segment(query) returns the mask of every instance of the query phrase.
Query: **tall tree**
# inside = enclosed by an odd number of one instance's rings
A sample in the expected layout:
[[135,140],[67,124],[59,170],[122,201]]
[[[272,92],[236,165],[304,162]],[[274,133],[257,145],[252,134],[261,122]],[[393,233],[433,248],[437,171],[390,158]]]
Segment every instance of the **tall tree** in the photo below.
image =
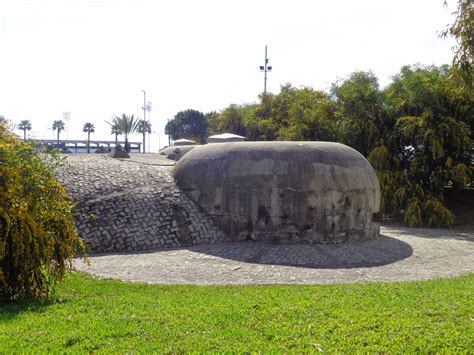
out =
[[83,128],[83,132],[87,133],[87,154],[91,153],[90,152],[90,134],[95,132],[95,128],[94,124],[88,122],[84,124]]
[[24,133],[24,140],[26,140],[26,131],[30,131],[32,129],[32,125],[30,121],[28,120],[23,120],[19,123],[18,128],[18,129],[23,131]]
[[[468,92],[472,96],[473,90],[474,68],[473,70],[474,48],[474,8],[472,0],[458,0],[457,8],[455,12],[455,20],[453,24],[447,26],[445,30],[441,32],[441,37],[446,38],[444,37],[450,36],[454,38],[456,42],[455,46],[453,47],[454,55],[452,62],[453,73],[453,77],[460,86]],[[447,1],[445,1],[446,6]]]
[[[266,92],[259,95],[260,102],[252,107],[248,107],[246,116],[244,121],[244,125],[246,130],[246,137],[251,140],[260,140],[269,141],[277,139],[278,131],[281,127],[280,122],[276,120],[273,113],[275,96],[274,94]],[[283,86],[281,88],[283,91]]]
[[216,111],[207,112],[204,116],[207,123],[207,134],[208,136],[216,134],[220,133],[219,132],[217,128],[217,124],[220,117],[220,114]]
[[145,141],[146,133],[151,133],[151,124],[149,121],[141,120],[140,120],[137,126],[137,132],[143,135],[143,149],[142,151],[144,155],[145,153]]
[[115,136],[115,146],[119,145],[118,144],[118,135],[121,135],[122,133],[120,129],[121,128],[116,125],[115,124],[111,126],[111,134],[114,134]]
[[53,123],[52,129],[53,131],[57,130],[57,147],[59,147],[59,142],[60,132],[64,130],[65,129],[65,125],[63,121],[61,120],[55,120]]
[[377,171],[382,189],[382,210],[393,216],[398,216],[411,226],[419,226],[426,225],[436,227],[448,226],[453,223],[454,215],[444,205],[443,192],[445,186],[464,187],[468,184],[471,173],[470,162],[470,151],[471,143],[467,121],[473,115],[473,107],[459,89],[453,89],[449,82],[450,71],[447,66],[437,67],[405,66],[386,89],[386,105],[390,115],[397,121],[391,132],[384,135],[384,140],[369,154],[369,159]]
[[[115,121],[113,121],[113,123],[106,121],[105,122],[110,125],[111,130],[111,134],[115,135],[115,146],[119,145],[118,144],[118,135],[121,135],[122,133],[119,123]],[[113,117],[112,120],[114,119]]]
[[394,123],[389,121],[384,106],[384,99],[383,94],[380,90],[377,77],[371,72],[364,72],[361,71],[352,73],[347,79],[332,85],[331,92],[336,101],[337,107],[336,116],[339,122],[341,138],[342,142],[352,147],[357,150],[366,157],[376,147],[384,132],[392,127]]
[[[336,135],[335,104],[329,95],[325,92],[313,90],[311,87],[295,88],[287,85],[282,87],[282,92],[275,96],[274,103],[273,114],[277,121],[282,123],[277,132],[279,140],[295,140],[314,141],[318,140],[331,141],[335,141]],[[284,96],[280,99],[280,95]]]
[[217,128],[220,133],[231,133],[243,136],[245,136],[245,128],[243,124],[245,113],[242,107],[234,104],[231,104],[225,109],[220,113],[220,117],[217,123]]
[[115,116],[112,119],[112,125],[117,127],[120,132],[124,133],[125,141],[125,149],[128,153],[130,149],[129,145],[128,137],[136,132],[139,121],[138,119],[135,119],[134,115],[127,115],[124,113],[120,116],[113,115]]
[[201,143],[205,143],[207,136],[207,122],[203,113],[199,111],[189,109],[187,110],[178,112],[172,120],[168,121],[165,127],[165,133],[172,136],[173,140],[182,138],[186,138],[196,140]]

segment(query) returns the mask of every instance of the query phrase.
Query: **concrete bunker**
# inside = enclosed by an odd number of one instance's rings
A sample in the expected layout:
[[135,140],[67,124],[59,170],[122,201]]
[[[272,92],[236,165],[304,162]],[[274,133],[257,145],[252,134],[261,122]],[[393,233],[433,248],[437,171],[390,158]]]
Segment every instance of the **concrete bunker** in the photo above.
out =
[[186,154],[175,166],[173,174],[177,183],[222,229],[228,240],[244,240],[249,239],[282,242],[337,243],[373,238],[379,234],[379,226],[372,221],[373,213],[378,212],[380,203],[380,186],[374,170],[366,159],[354,149],[338,143],[322,142],[235,142],[200,146]]
[[184,155],[198,146],[199,145],[180,145],[176,146],[174,145],[161,149],[159,152],[160,155],[162,155],[171,160],[177,161],[181,159]]

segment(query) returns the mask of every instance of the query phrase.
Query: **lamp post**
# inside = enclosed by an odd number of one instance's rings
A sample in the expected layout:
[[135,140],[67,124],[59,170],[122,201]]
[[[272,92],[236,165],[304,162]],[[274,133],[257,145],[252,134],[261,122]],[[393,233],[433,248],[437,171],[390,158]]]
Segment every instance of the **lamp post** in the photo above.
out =
[[[144,104],[142,108],[144,113],[143,119],[144,121],[143,123],[147,122],[146,121],[146,91],[144,90],[142,90],[144,95]],[[143,145],[143,154],[145,154],[145,145]],[[144,132],[143,134],[145,134]]]
[[[151,102],[146,103],[146,92],[147,91],[143,90],[142,91],[144,95],[144,104],[142,108],[144,113],[143,120],[145,125],[146,119],[146,111],[150,112],[151,110]],[[143,154],[145,154],[145,145],[143,145]],[[143,133],[146,134],[146,133],[147,132]]]
[[260,66],[260,71],[263,71],[264,73],[264,93],[266,93],[267,83],[267,72],[273,71],[272,70],[272,66],[270,66],[268,65],[269,59],[267,56],[267,45],[265,45],[265,62],[264,66]]

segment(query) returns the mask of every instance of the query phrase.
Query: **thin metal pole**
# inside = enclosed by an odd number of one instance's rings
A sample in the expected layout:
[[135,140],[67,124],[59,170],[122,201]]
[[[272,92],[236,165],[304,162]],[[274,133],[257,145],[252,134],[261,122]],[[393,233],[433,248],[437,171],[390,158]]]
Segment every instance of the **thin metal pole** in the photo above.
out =
[[[143,124],[143,129],[145,129],[146,119],[146,91],[144,90],[142,90],[144,94],[144,102],[143,109],[144,113]],[[144,131],[143,134],[143,149],[142,153],[145,154],[145,139],[146,131]]]
[[265,58],[264,75],[264,93],[266,93],[267,83],[267,65],[268,61],[267,56],[267,45],[265,45]]

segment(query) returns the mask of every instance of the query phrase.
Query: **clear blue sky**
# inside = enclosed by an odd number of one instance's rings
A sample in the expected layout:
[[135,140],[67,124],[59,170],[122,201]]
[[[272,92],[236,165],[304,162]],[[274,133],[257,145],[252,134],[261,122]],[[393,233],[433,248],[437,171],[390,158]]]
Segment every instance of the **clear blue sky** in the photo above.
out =
[[178,111],[191,108],[203,111],[219,110],[232,103],[255,102],[263,87],[263,74],[258,71],[264,60],[264,48],[266,44],[273,71],[269,76],[268,90],[277,94],[280,85],[289,82],[296,86],[303,85],[325,90],[337,79],[345,77],[355,70],[373,70],[384,87],[403,65],[416,63],[438,65],[451,62],[453,40],[438,39],[438,32],[452,21],[456,2],[451,0],[447,8],[443,6],[443,0],[344,0],[242,1],[178,0],[169,1],[147,0],[1,0],[0,5],[0,114],[16,123],[23,119],[29,119],[33,125],[32,135],[38,138],[53,138],[52,121],[62,118],[65,111],[72,112],[64,137],[83,139],[82,125],[89,121],[96,125],[95,138],[113,139],[105,122],[114,114],[128,113],[142,117],[143,89],[147,91],[147,100],[152,102],[151,121],[153,125],[152,150],[157,151],[159,134],[162,147],[167,141],[162,129],[165,123]]

